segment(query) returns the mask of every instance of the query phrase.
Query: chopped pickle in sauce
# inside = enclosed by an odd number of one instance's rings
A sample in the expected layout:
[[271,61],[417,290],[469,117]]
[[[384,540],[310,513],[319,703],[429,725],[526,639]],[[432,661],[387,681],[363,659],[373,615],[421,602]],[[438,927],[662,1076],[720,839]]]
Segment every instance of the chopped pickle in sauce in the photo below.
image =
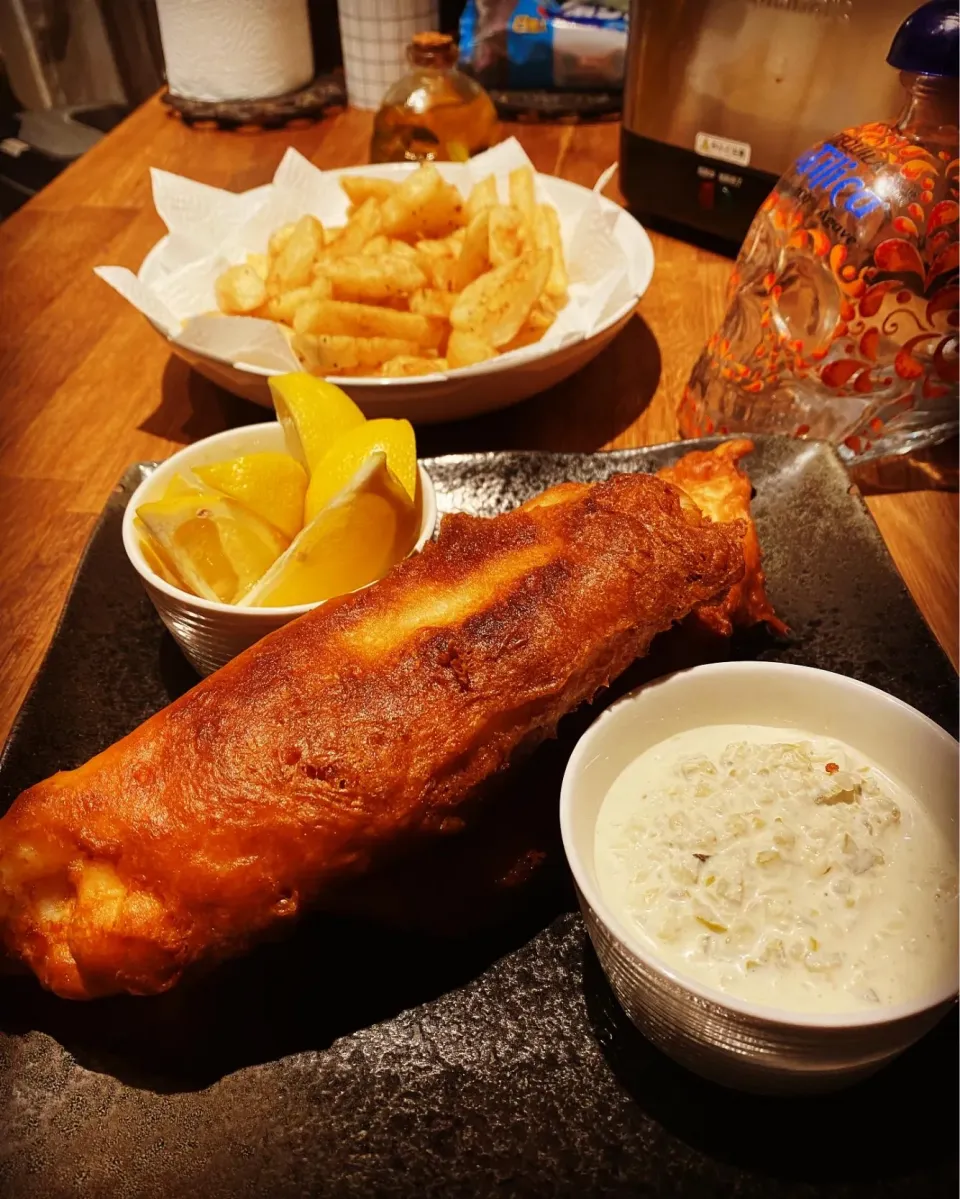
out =
[[847,1012],[910,1000],[935,988],[951,969],[957,957],[957,861],[955,847],[913,796],[850,748],[835,741],[783,728],[725,725],[689,730],[651,748],[627,766],[608,791],[596,821],[595,862],[601,893],[618,920],[643,938],[668,964],[704,984],[748,1001],[800,1011]]

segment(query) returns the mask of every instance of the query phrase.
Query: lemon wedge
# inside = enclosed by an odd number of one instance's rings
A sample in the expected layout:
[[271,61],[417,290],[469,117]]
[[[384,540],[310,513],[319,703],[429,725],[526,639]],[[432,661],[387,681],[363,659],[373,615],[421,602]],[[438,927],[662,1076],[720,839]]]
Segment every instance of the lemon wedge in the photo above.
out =
[[384,454],[389,469],[402,486],[411,502],[416,498],[417,474],[416,444],[413,428],[407,420],[383,418],[366,422],[343,433],[325,453],[313,471],[306,498],[304,518],[308,524],[332,498],[346,486],[372,454]]
[[176,571],[163,549],[139,518],[134,518],[134,526],[139,536],[139,547],[147,564],[152,572],[169,584],[181,589],[185,589],[185,584]]
[[195,466],[192,471],[202,483],[240,502],[292,539],[303,527],[304,501],[307,485],[307,475],[302,465],[288,454],[277,452],[259,452],[204,466]]
[[293,372],[269,378],[269,384],[277,417],[284,431],[289,453],[306,467],[311,474],[319,461],[333,443],[346,432],[365,423],[363,413],[340,388],[306,372]]
[[203,490],[196,481],[178,473],[169,482],[163,494],[163,500],[172,499],[180,496],[200,494]]
[[316,602],[353,591],[379,579],[410,552],[416,541],[419,521],[416,506],[404,487],[391,475],[384,452],[372,453],[350,482],[316,514],[281,558],[242,600],[242,606],[287,606]]
[[175,572],[193,592],[205,599],[235,604],[289,546],[289,539],[265,520],[230,497],[211,492],[201,492],[139,505],[136,515],[162,550]]

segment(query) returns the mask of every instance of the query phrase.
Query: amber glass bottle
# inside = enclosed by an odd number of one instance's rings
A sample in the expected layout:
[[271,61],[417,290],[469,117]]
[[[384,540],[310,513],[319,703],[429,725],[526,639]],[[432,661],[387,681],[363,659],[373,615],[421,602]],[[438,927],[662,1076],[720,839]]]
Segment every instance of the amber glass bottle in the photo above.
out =
[[413,69],[389,89],[376,116],[371,146],[371,162],[424,161],[440,160],[462,161],[487,148],[497,140],[497,116],[493,103],[481,86],[456,68],[457,48],[449,34],[422,33],[414,36],[406,54]]

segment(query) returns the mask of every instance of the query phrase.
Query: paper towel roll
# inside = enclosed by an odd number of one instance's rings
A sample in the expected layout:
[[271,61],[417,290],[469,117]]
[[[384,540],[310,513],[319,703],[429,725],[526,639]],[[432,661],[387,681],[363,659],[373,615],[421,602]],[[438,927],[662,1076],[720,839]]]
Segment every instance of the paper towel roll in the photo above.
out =
[[156,0],[169,90],[176,95],[197,100],[212,101],[267,98],[295,90],[309,83],[315,75],[307,0]]
[[414,34],[439,29],[439,0],[338,0],[338,8],[346,83],[349,103],[358,108],[377,109],[387,88],[412,69],[406,58],[406,49]]

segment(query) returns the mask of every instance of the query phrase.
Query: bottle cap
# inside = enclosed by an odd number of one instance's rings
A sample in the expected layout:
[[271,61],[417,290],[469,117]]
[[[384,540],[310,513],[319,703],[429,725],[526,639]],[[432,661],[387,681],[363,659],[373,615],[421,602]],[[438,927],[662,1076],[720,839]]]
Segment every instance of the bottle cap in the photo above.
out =
[[457,49],[453,39],[450,35],[437,32],[422,32],[414,35],[408,48],[407,55],[410,62],[415,65],[427,67],[432,66],[451,66],[456,62]]
[[922,75],[956,78],[958,74],[958,58],[960,54],[960,8],[956,0],[931,0],[912,13],[900,27],[894,37],[887,59],[888,63],[899,70]]

